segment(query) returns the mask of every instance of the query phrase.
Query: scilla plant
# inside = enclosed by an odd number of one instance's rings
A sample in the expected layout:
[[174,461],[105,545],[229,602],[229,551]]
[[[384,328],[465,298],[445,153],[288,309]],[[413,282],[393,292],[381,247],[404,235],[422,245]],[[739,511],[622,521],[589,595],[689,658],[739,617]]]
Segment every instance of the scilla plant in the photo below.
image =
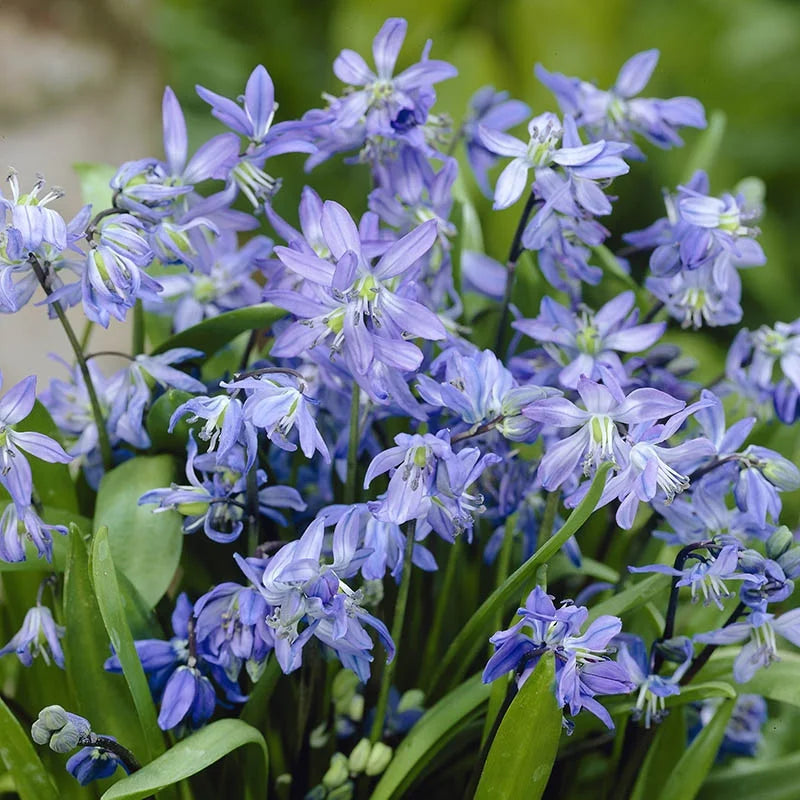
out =
[[[332,65],[339,93],[295,120],[279,118],[272,79],[262,65],[247,78],[242,97],[221,97],[212,88],[196,87],[223,130],[192,153],[176,94],[163,93],[163,156],[82,169],[88,204],[68,223],[57,211],[58,191],[10,174],[2,199],[0,309],[10,315],[31,302],[61,327],[75,354],[61,378],[39,387],[33,375],[12,386],[0,398],[0,753],[2,790],[26,799],[737,797],[758,785],[760,798],[797,772],[800,609],[793,607],[794,580],[800,572],[794,515],[781,514],[786,494],[800,488],[800,470],[775,449],[800,414],[800,321],[743,330],[740,270],[765,265],[758,239],[764,189],[754,178],[726,193],[697,168],[666,192],[664,216],[607,244],[615,194],[651,148],[680,146],[682,129],[707,126],[698,99],[643,97],[659,52],[633,55],[610,90],[536,67],[560,111],[535,111],[493,87],[479,89],[460,123],[435,109],[436,85],[458,75],[426,46],[415,64],[396,66],[407,29],[404,19],[387,19],[372,43],[372,59],[344,49]],[[360,207],[347,208],[309,186],[279,215],[274,204],[288,152],[305,154],[307,173],[330,158],[372,180]],[[484,253],[476,198],[480,190],[519,221],[507,252]],[[675,329],[714,329],[730,345],[725,365],[697,364],[676,345]],[[134,334],[119,370],[90,341],[93,326],[131,319]],[[699,166],[721,135],[718,116],[685,160]],[[87,321],[77,333],[64,311],[81,308]]]

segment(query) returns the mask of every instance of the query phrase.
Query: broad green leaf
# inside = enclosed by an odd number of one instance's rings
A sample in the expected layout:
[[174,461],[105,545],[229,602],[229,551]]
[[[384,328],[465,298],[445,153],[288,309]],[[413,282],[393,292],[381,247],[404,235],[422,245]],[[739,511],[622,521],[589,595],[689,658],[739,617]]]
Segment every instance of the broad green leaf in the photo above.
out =
[[545,790],[557,752],[562,726],[562,715],[553,693],[554,673],[554,659],[548,654],[541,658],[536,668],[520,689],[504,716],[487,756],[475,796],[476,800],[492,800],[496,798],[524,798],[528,800],[538,800]]
[[194,326],[174,335],[162,343],[153,351],[153,356],[173,348],[182,347],[194,348],[202,351],[208,356],[213,355],[242,332],[267,328],[287,313],[283,310],[268,303],[264,303],[228,312],[209,318]]
[[81,196],[84,203],[90,203],[92,207],[92,213],[96,214],[112,206],[112,191],[110,183],[118,168],[109,164],[94,162],[77,162],[71,166],[79,178],[81,190]]
[[475,675],[441,699],[421,717],[398,747],[393,758],[371,796],[371,800],[393,800],[409,796],[408,791],[419,774],[461,729],[465,721],[477,711],[489,698],[490,686],[483,684],[480,675]]
[[153,512],[154,505],[140,506],[137,500],[150,489],[169,487],[174,477],[174,462],[168,454],[152,457],[137,457],[124,462],[103,477],[98,491],[94,521],[95,533],[103,526],[107,526],[112,559],[150,608],[159,601],[172,581],[180,559],[183,539],[181,516],[175,511]]
[[249,800],[262,800],[266,795],[266,783],[268,764],[267,748],[263,736],[253,727],[237,719],[223,719],[212,723],[179,742],[165,753],[138,771],[117,782],[104,793],[101,800],[139,800],[200,772],[235,750],[246,745],[256,745],[260,751],[260,758],[252,760],[252,768],[246,776],[245,797]]
[[87,549],[79,529],[73,524],[70,531],[70,551],[65,574],[64,597],[64,618],[68,621],[64,641],[66,674],[72,686],[77,704],[76,711],[89,720],[95,731],[114,736],[137,755],[145,752],[146,746],[140,723],[123,678],[104,671],[103,664],[111,654],[110,645],[91,582]]
[[489,636],[494,633],[493,626],[498,612],[504,613],[511,602],[517,601],[526,587],[532,587],[539,566],[548,562],[571,536],[578,532],[594,511],[604,487],[606,475],[611,465],[608,463],[601,465],[585,497],[573,511],[560,530],[546,542],[500,586],[482,604],[464,626],[448,648],[432,680],[430,693],[434,694],[441,685],[451,685],[460,680],[481,648],[486,646]]
[[800,752],[796,752],[769,761],[740,759],[734,764],[709,776],[698,795],[699,800],[734,800],[741,797],[750,800],[797,800],[800,783]]
[[734,699],[725,699],[718,707],[712,719],[700,732],[676,764],[657,796],[657,800],[692,800],[696,797],[712,766],[716,757],[735,703]]
[[591,608],[589,612],[589,622],[602,615],[620,616],[633,609],[641,607],[658,595],[669,586],[670,576],[656,573],[647,577],[608,599]]
[[181,405],[192,397],[190,393],[176,389],[167,389],[153,404],[147,414],[146,421],[146,427],[151,440],[153,450],[170,452],[185,457],[189,426],[185,417],[178,422],[172,434],[168,432],[169,423],[173,413]]
[[672,771],[686,748],[686,721],[685,714],[681,708],[680,711],[671,713],[660,723],[642,764],[629,800],[648,800],[655,795],[663,784],[664,777]]
[[134,645],[134,640],[129,627],[124,606],[124,596],[120,588],[111,554],[107,528],[101,526],[92,539],[91,570],[97,603],[107,632],[114,650],[118,657],[139,718],[146,741],[148,762],[164,752],[163,735],[157,723],[157,718],[146,676]]
[[58,791],[36,752],[29,734],[22,726],[6,704],[0,698],[0,759],[13,778],[13,786],[21,800],[59,800]]

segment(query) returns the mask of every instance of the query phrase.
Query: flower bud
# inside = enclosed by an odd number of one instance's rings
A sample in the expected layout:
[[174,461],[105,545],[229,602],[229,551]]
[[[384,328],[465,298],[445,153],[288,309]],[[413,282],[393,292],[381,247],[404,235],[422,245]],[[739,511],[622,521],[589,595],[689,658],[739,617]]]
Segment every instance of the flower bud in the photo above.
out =
[[83,742],[91,731],[91,727],[86,719],[74,714],[67,712],[59,705],[52,705],[41,710],[36,721],[31,726],[31,736],[36,743],[42,745],[48,744],[53,751],[64,754],[70,752]]
[[392,758],[393,753],[393,749],[381,742],[377,742],[373,746],[366,764],[365,771],[366,775],[371,776],[375,776],[379,775],[386,769]]
[[348,782],[340,786],[334,790],[328,793],[326,800],[351,800],[354,794],[354,787],[352,781],[348,781]]
[[784,525],[777,528],[769,538],[766,543],[766,551],[768,558],[776,560],[780,558],[783,554],[787,552],[794,542],[794,536],[787,526]]
[[797,467],[786,459],[776,455],[776,456],[767,460],[762,469],[762,473],[766,479],[778,489],[784,491],[793,491],[800,488],[800,472]]
[[399,714],[412,710],[424,710],[424,692],[420,689],[412,689],[403,693],[398,703],[396,711]]
[[337,788],[346,782],[349,778],[348,759],[344,754],[337,752],[331,758],[330,765],[322,779],[322,784],[326,789],[331,790]]
[[352,774],[360,774],[365,770],[370,754],[372,748],[370,742],[367,738],[362,738],[355,747],[351,753],[348,762],[349,769]]
[[776,560],[783,570],[787,578],[793,579],[800,576],[800,547],[791,547]]

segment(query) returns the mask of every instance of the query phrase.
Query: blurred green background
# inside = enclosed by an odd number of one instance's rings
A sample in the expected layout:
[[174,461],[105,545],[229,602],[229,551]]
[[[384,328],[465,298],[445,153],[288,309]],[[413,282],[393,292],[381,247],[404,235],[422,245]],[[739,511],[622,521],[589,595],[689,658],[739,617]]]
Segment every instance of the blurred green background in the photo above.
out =
[[[351,47],[368,56],[372,38],[386,16],[405,16],[411,24],[400,66],[416,60],[426,39],[434,39],[433,57],[449,60],[459,68],[459,78],[440,84],[438,109],[449,113],[457,125],[472,91],[489,82],[526,101],[537,113],[555,107],[552,96],[533,78],[534,63],[610,87],[621,64],[633,53],[656,46],[661,52],[661,61],[644,95],[660,97],[689,94],[700,98],[708,112],[721,108],[728,118],[725,135],[711,170],[712,191],[731,189],[743,176],[759,175],[767,184],[767,212],[762,227],[768,267],[744,273],[748,326],[800,316],[800,272],[796,266],[792,236],[800,224],[800,149],[796,129],[800,116],[800,3],[790,0],[501,0],[491,3],[466,0],[349,0],[257,3],[216,0],[154,0],[154,30],[166,81],[173,86],[191,115],[191,131],[197,142],[219,128],[192,90],[196,82],[232,96],[240,92],[253,65],[263,62],[275,80],[280,119],[292,118],[321,103],[321,91],[338,92],[341,86],[330,67],[340,48]],[[673,186],[685,177],[687,151],[662,152],[648,147],[648,160],[614,185],[619,194],[614,233],[642,227],[664,213],[658,186]],[[309,178],[323,196],[346,201],[354,212],[364,205],[364,185],[334,160]],[[512,210],[486,218],[488,251],[502,258],[519,212]],[[303,159],[297,157],[298,172],[284,167],[285,184],[278,203],[290,215],[303,177],[298,171]],[[690,130],[685,137],[690,148],[698,137]]]

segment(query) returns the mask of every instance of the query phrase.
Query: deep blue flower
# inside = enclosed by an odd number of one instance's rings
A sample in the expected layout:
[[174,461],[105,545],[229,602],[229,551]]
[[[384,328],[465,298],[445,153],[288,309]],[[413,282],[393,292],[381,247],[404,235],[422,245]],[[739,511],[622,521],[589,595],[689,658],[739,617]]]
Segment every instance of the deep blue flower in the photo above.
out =
[[[66,763],[65,768],[82,786],[86,786],[93,781],[111,777],[119,765],[128,773],[126,765],[119,759],[117,755],[99,746],[88,746],[83,748],[69,758]],[[115,737],[107,736],[103,738],[116,741]]]

